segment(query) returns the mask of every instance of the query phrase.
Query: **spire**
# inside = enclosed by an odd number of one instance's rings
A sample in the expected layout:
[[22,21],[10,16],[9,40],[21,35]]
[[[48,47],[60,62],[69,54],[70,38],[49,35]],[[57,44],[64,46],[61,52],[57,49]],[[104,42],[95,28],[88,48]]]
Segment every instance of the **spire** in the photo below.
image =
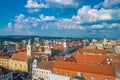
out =
[[29,40],[28,43],[28,45],[31,45],[31,40]]
[[64,48],[68,47],[67,46],[66,39],[65,37],[64,44]]

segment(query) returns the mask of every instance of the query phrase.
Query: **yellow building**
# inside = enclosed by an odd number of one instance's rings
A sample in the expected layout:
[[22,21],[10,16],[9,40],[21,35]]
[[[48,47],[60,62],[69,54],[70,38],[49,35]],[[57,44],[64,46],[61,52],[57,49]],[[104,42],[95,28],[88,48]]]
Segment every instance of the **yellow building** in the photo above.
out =
[[0,66],[4,67],[8,69],[9,69],[9,65],[10,67],[9,62],[9,57],[0,57]]
[[31,45],[29,40],[29,44],[27,46],[27,52],[22,52],[14,53],[11,58],[10,61],[10,69],[15,70],[23,71],[28,72],[32,69],[31,63],[32,64],[31,60],[32,54],[32,50]]
[[28,65],[27,67],[28,63],[29,62],[27,62],[29,58],[30,57],[26,55],[26,52],[17,52],[19,53],[14,53],[11,58],[10,61],[10,69],[15,70],[23,71],[27,72],[28,70]]

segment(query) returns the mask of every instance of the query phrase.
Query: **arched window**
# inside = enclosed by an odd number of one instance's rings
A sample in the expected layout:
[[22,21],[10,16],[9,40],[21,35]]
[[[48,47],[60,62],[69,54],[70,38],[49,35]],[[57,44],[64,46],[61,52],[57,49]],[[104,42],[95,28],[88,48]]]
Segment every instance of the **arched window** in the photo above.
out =
[[15,68],[17,65],[17,63],[15,63]]
[[20,68],[22,68],[22,64],[20,64]]

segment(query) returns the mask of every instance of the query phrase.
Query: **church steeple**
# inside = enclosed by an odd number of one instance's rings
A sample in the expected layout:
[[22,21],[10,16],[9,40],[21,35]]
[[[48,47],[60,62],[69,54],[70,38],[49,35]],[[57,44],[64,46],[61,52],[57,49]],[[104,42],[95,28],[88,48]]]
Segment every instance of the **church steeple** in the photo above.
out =
[[67,45],[66,40],[66,39],[64,41],[64,45],[63,45],[66,50]]
[[27,46],[27,54],[28,56],[32,56],[32,50],[31,41],[29,39]]

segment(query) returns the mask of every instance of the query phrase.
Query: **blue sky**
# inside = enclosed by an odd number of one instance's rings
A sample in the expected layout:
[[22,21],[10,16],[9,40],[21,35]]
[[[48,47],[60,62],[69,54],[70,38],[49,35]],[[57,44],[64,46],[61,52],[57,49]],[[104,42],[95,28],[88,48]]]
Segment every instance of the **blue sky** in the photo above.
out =
[[50,36],[61,36],[80,37],[102,37],[106,36],[109,38],[120,38],[120,0],[74,0],[9,0],[11,1],[5,0],[1,0],[0,3],[0,35],[31,35]]

